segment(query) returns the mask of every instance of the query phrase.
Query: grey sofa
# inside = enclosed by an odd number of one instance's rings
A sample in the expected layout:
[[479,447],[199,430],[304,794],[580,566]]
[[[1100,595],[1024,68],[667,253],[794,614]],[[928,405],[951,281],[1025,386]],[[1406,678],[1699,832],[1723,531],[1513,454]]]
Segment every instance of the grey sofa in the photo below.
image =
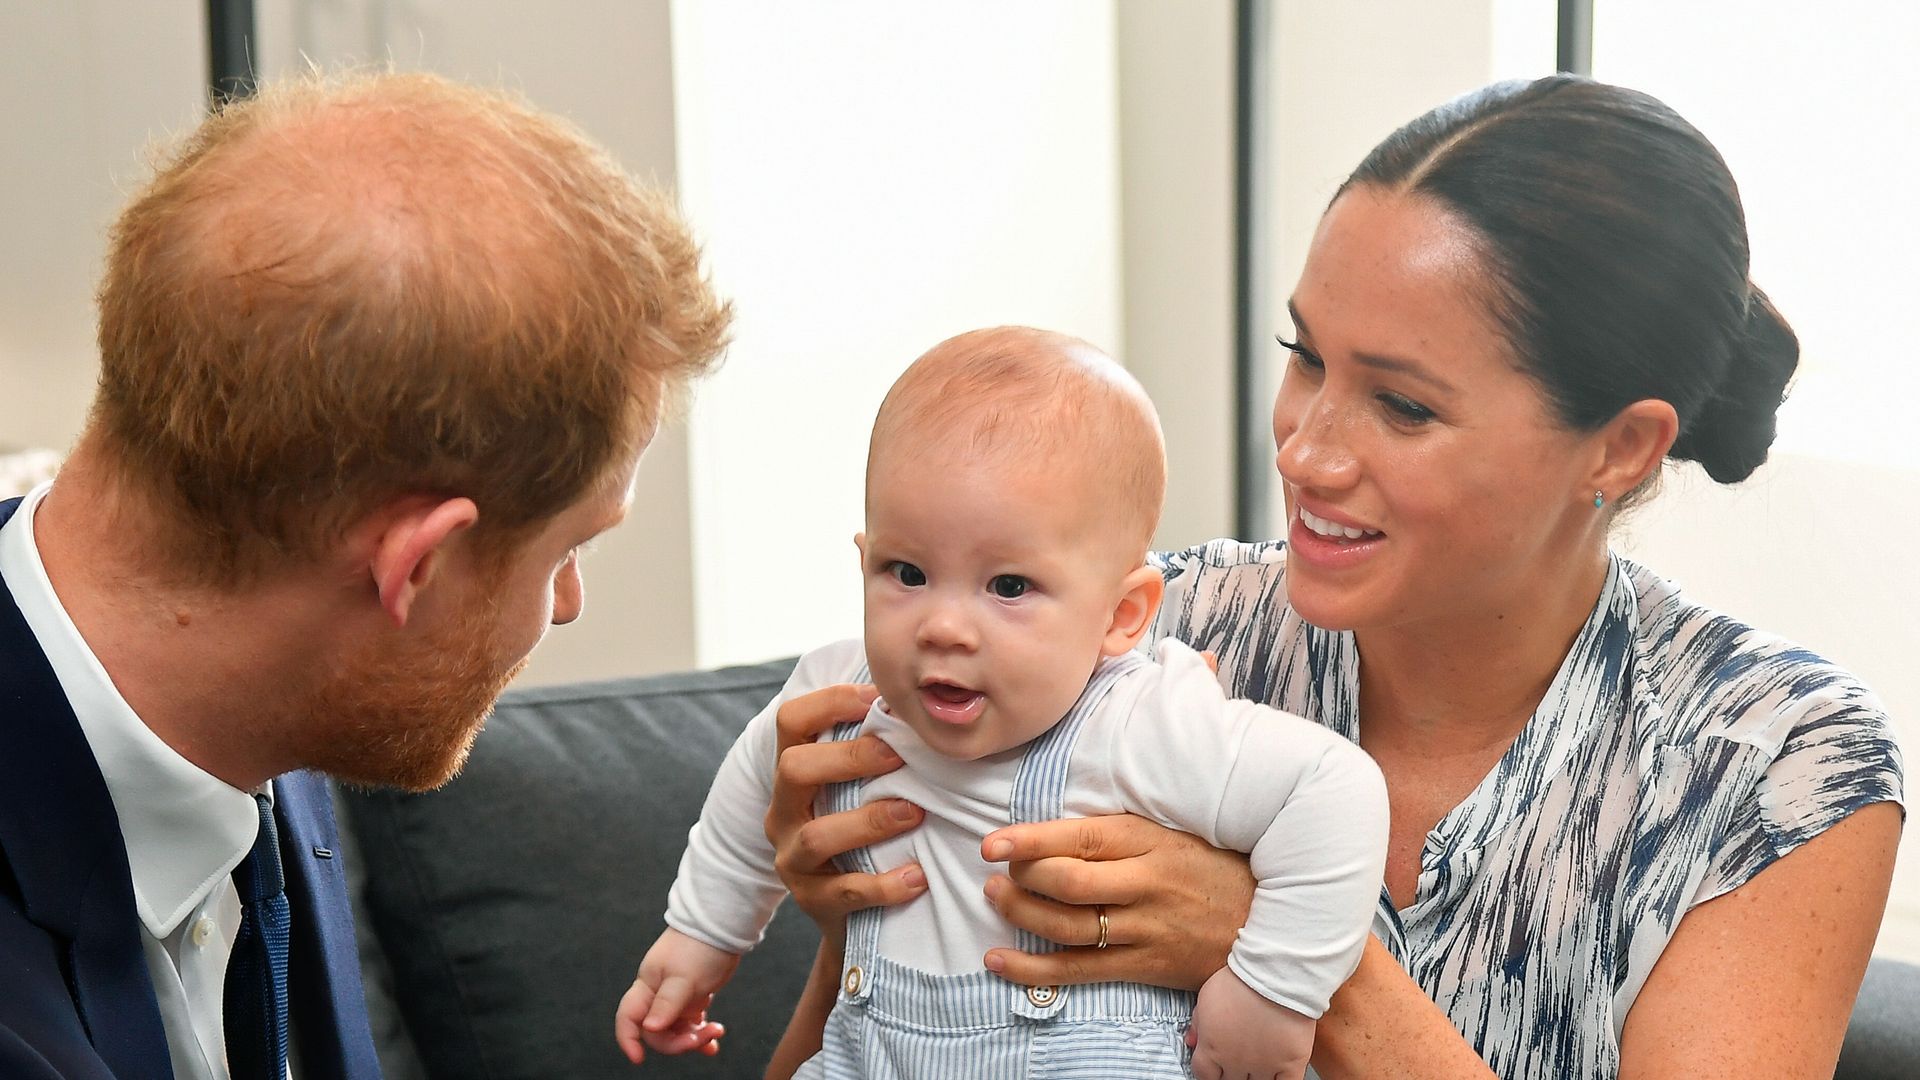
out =
[[[656,1058],[636,1073],[613,1045],[610,1018],[643,950],[659,932],[667,888],[712,774],[744,722],[776,694],[792,665],[790,660],[750,667],[514,692],[502,701],[460,779],[430,796],[341,792],[349,872],[355,876],[370,1008],[389,1080],[550,1080],[554,1078],[757,1077],[777,1040],[818,944],[811,924],[786,904],[761,947],[749,956],[713,1011],[731,1029],[720,1057]],[[1856,1008],[1838,1076],[1853,1080],[1913,1080],[1920,1075],[1920,966],[1876,961]]]

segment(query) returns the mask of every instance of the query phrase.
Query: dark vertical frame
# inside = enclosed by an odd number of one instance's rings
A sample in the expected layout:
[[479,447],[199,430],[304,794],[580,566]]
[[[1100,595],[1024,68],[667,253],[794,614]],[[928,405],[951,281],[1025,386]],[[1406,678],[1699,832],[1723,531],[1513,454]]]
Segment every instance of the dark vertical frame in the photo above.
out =
[[255,38],[255,17],[253,0],[207,0],[207,18],[209,73],[209,98],[212,103],[251,94],[255,86],[251,58],[252,45]]
[[1593,69],[1593,0],[1558,0],[1556,71],[1591,77]]
[[1268,131],[1269,5],[1267,0],[1237,0],[1235,25],[1234,124],[1234,381],[1234,536],[1249,540],[1262,538],[1271,531],[1272,479],[1269,425],[1264,420],[1265,412],[1258,363],[1268,333],[1262,300],[1270,284],[1270,260],[1266,249],[1268,201],[1266,192]]

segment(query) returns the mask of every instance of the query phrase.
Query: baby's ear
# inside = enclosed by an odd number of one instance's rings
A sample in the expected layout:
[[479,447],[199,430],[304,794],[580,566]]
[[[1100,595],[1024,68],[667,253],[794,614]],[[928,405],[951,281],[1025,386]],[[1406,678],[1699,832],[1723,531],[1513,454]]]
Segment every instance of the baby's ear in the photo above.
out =
[[866,542],[864,532],[857,532],[853,539],[857,550],[859,554],[860,565],[864,568],[866,553]]
[[1142,565],[1123,578],[1121,595],[1115,607],[1109,629],[1102,643],[1102,653],[1106,656],[1115,656],[1133,649],[1148,632],[1164,596],[1164,579],[1158,569]]

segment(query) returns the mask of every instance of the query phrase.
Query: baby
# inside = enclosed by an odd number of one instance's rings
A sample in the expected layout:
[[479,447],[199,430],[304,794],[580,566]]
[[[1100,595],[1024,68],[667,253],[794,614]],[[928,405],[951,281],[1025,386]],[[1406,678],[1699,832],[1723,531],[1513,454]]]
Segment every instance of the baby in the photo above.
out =
[[[1032,329],[1002,328],[966,333],[935,346],[904,373],[882,404],[870,441],[865,532],[856,538],[865,586],[865,636],[805,655],[779,698],[752,720],[722,765],[671,890],[666,930],[648,952],[616,1015],[617,1040],[636,1063],[644,1045],[673,1050],[763,931],[783,894],[763,825],[774,777],[777,709],[783,701],[833,683],[873,681],[881,696],[865,720],[833,732],[833,738],[877,733],[905,760],[899,771],[823,793],[822,814],[896,796],[926,809],[921,827],[846,858],[844,869],[868,871],[918,860],[929,890],[899,907],[856,912],[849,924],[841,988],[820,1050],[800,1076],[931,1077],[1090,1075],[1139,1077],[1302,1076],[1327,999],[1356,967],[1380,890],[1388,824],[1384,782],[1364,752],[1320,726],[1257,704],[1226,699],[1204,658],[1177,642],[1162,642],[1155,663],[1134,650],[1152,628],[1164,581],[1144,560],[1163,498],[1166,465],[1157,418],[1142,389],[1119,365],[1082,341]],[[1227,965],[1194,994],[1132,984],[1017,987],[983,969],[985,949],[1052,947],[1005,924],[982,893],[994,869],[980,854],[983,836],[1014,822],[1128,812],[1250,854],[1259,890]],[[1095,908],[1098,948],[1109,944],[1106,914]]]

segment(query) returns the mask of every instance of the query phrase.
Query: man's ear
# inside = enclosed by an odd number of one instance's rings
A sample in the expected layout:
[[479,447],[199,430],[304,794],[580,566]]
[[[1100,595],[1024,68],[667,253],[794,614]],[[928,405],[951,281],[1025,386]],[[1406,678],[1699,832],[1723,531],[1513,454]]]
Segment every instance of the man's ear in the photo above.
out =
[[418,593],[431,581],[450,538],[477,522],[477,506],[468,498],[460,497],[437,502],[425,500],[401,510],[389,519],[379,535],[369,567],[384,610],[397,628],[405,626]]
[[1142,566],[1128,574],[1122,583],[1122,593],[1115,607],[1111,623],[1102,643],[1102,655],[1116,656],[1134,648],[1149,630],[1164,596],[1164,579],[1159,570],[1149,566]]
[[1590,478],[1593,491],[1602,493],[1609,502],[1616,500],[1635,488],[1660,466],[1678,435],[1678,415],[1670,403],[1657,399],[1643,399],[1625,407],[1597,433],[1599,456]]

